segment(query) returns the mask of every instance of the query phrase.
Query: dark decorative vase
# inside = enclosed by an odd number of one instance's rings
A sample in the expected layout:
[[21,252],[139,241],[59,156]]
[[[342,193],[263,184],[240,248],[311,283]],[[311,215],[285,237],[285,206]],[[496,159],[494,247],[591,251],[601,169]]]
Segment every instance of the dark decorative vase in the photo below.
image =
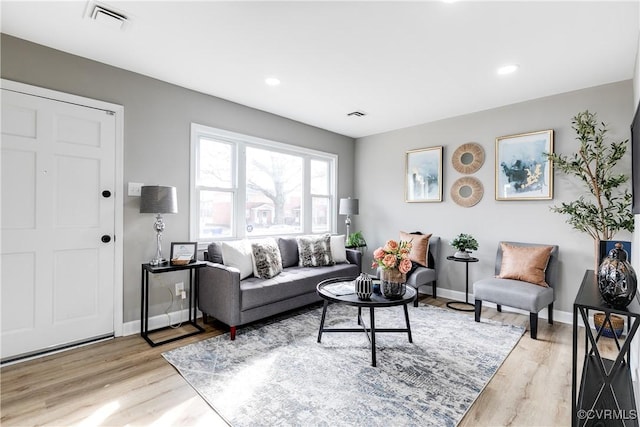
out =
[[372,278],[364,273],[361,273],[355,280],[355,288],[358,299],[363,300],[369,300],[372,294],[373,282]]
[[400,272],[396,269],[383,269],[381,272],[381,281],[380,286],[382,295],[388,299],[399,299],[403,297],[406,292],[406,274]]
[[610,251],[608,255],[599,266],[597,274],[598,278],[598,285],[601,296],[605,302],[615,308],[624,308],[630,304],[635,296],[637,288],[637,278],[634,270],[627,260],[628,256],[627,252],[623,249],[621,243],[616,243],[615,248]]

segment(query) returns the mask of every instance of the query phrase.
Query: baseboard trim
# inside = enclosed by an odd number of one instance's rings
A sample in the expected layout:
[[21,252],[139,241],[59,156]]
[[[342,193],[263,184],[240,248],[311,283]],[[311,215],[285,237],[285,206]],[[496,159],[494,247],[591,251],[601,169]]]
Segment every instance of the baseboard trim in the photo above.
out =
[[[171,319],[165,314],[157,315],[149,318],[149,330],[153,330],[164,327],[177,324],[180,322],[186,322],[189,317],[189,309],[184,309],[182,310],[169,313]],[[123,336],[133,335],[141,333],[141,320],[138,320],[123,323]],[[201,314],[198,310],[196,318],[201,318]]]

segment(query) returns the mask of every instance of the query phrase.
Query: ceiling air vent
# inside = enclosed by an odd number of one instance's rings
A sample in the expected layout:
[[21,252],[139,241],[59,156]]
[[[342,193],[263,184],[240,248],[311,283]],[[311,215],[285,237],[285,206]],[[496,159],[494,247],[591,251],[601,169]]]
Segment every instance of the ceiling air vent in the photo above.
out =
[[108,9],[103,6],[95,4],[90,11],[90,18],[96,21],[114,28],[123,29],[127,21],[127,17],[121,13]]
[[366,115],[366,113],[359,111],[354,111],[352,112],[347,114],[347,116],[352,117],[362,117]]

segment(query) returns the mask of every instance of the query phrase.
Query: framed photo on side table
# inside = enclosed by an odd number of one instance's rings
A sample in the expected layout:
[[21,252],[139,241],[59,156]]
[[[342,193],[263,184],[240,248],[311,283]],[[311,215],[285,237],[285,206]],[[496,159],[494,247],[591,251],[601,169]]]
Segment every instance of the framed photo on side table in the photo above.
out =
[[443,146],[433,147],[413,150],[406,152],[405,191],[405,202],[442,202],[442,160]]
[[196,261],[197,253],[197,242],[171,242],[171,250],[170,261],[172,265],[183,265],[191,263]]
[[495,200],[548,200],[553,198],[553,163],[547,159],[546,153],[553,153],[553,130],[540,131],[516,135],[504,136],[496,138],[495,185]]

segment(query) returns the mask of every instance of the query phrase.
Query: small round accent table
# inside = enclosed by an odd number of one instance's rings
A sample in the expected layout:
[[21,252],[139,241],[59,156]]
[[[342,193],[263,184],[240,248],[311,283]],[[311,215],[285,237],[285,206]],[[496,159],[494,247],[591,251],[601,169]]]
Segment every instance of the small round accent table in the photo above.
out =
[[[460,311],[474,311],[475,305],[468,302],[468,296],[469,274],[469,263],[474,263],[479,261],[479,259],[474,257],[464,258],[459,258],[452,256],[448,256],[447,260],[458,262],[463,262],[466,266],[466,277],[465,298],[465,302],[459,301],[451,301],[446,303],[446,306],[449,308]],[[464,307],[457,307],[454,305],[462,306]]]

